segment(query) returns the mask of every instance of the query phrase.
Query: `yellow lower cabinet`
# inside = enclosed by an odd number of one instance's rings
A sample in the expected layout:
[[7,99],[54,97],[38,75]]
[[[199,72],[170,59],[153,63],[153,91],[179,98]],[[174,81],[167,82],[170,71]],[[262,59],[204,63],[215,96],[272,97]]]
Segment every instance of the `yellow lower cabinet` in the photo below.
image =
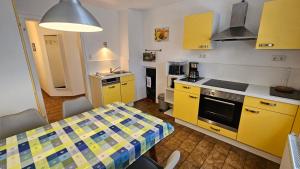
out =
[[294,122],[292,132],[293,132],[298,135],[300,134],[300,108],[299,108],[295,119]]
[[287,141],[287,137],[291,130],[294,120],[294,116],[287,115],[279,113],[251,107],[244,106],[242,113],[238,131],[237,140],[241,142],[274,155],[281,157],[282,156],[286,141]]
[[174,93],[174,103],[173,114],[175,118],[191,123],[197,125],[198,117],[199,99],[200,101],[199,95],[191,94],[186,92],[175,90]]
[[236,140],[237,136],[237,133],[223,128],[217,126],[203,121],[202,120],[198,120],[198,126],[202,128],[204,128],[211,131],[229,138]]
[[135,97],[135,86],[134,81],[129,81],[125,82],[122,82],[121,85],[121,98],[122,102],[128,104],[126,103],[130,103],[134,101]]
[[103,105],[105,105],[115,102],[119,102],[121,101],[120,84],[120,83],[111,85],[103,86],[103,91],[102,95],[103,99]]

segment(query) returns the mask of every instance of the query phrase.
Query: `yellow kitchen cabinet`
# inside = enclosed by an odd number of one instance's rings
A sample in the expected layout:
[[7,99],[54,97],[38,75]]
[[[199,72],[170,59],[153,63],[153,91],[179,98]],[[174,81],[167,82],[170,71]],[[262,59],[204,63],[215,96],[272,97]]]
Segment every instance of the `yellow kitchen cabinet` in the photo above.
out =
[[294,121],[294,117],[292,116],[274,112],[257,108],[244,106],[241,117],[237,136],[237,140],[243,143],[264,151],[269,153],[280,157],[282,156],[287,137],[291,130]]
[[174,103],[173,114],[175,118],[191,123],[197,125],[198,117],[199,99],[200,101],[199,95],[189,93],[181,91],[175,89],[174,92]]
[[300,49],[300,1],[296,0],[289,0],[285,1],[277,0],[265,2],[260,25],[257,42],[256,47],[258,49]]
[[292,132],[296,133],[298,136],[300,133],[300,108],[299,108],[295,119],[294,122]]
[[198,87],[189,85],[176,83],[175,86],[175,90],[177,90],[185,92],[194,94],[199,95],[200,95],[200,88]]
[[208,12],[206,13],[196,14],[184,17],[184,28],[183,47],[186,49],[200,49],[204,50],[211,49],[211,38],[213,30],[213,20],[214,16],[213,12]]
[[226,137],[228,137],[232,139],[236,140],[237,134],[238,133],[225,129],[220,127],[209,123],[205,122],[201,120],[198,120],[198,126],[202,128],[204,128],[218,134],[222,135]]
[[298,107],[299,106],[295,105],[284,103],[268,100],[254,97],[246,96],[245,98],[244,105],[245,105],[253,107],[267,110],[277,112],[288,115],[295,116],[297,112]]
[[134,101],[135,97],[135,87],[134,80],[130,80],[132,81],[121,82],[121,98],[122,102],[128,104],[126,103],[130,103]]
[[103,101],[103,105],[105,105],[115,102],[120,102],[121,100],[120,83],[117,84],[109,85],[101,87],[104,89],[102,89],[103,93],[102,92]]

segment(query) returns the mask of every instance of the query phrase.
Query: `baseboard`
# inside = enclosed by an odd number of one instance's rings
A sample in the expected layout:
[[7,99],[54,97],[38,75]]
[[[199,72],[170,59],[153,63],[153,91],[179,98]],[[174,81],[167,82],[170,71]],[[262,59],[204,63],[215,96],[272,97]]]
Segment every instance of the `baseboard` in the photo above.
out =
[[179,124],[183,125],[197,131],[212,137],[227,143],[254,154],[269,160],[279,164],[281,163],[281,158],[278,157],[265,152],[254,148],[250,146],[246,145],[242,143],[223,136],[210,131],[194,125],[183,121],[178,119],[175,119],[175,122]]

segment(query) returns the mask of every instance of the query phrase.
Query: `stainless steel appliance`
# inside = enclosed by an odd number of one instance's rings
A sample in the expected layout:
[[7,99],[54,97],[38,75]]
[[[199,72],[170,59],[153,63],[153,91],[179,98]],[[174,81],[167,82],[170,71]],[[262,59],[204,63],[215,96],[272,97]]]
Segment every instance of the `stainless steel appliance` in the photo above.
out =
[[244,100],[244,96],[242,95],[235,94],[226,92],[218,91],[210,89],[202,88],[201,90],[199,110],[199,120],[202,120],[206,122],[211,123],[220,127],[225,128],[232,131],[237,132],[239,124],[242,108]]
[[212,38],[213,41],[226,41],[245,40],[255,40],[257,39],[257,35],[254,34],[245,27],[246,17],[247,16],[248,4],[245,0],[242,0],[242,2],[234,4],[232,8],[232,13],[230,25],[230,28],[229,28],[225,30],[220,33],[215,34]]
[[120,83],[120,77],[118,77],[114,78],[104,79],[102,81],[102,86],[105,86],[115,84]]
[[246,91],[249,85],[250,84],[242,83],[227,81],[220,80],[212,79],[202,84],[204,85],[216,87],[228,89],[232,90],[241,91]]
[[189,65],[189,73],[188,78],[193,79],[195,79],[199,78],[198,65],[198,63],[196,62],[190,62]]
[[173,63],[175,64],[170,64],[169,67],[169,75],[184,75],[185,74],[184,71],[184,65],[180,64],[179,64]]

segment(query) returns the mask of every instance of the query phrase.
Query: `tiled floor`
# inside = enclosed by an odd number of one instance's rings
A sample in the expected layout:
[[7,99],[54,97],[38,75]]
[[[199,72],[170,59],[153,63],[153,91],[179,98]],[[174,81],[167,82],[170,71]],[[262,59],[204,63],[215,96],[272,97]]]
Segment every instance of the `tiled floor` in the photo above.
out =
[[62,119],[62,103],[66,100],[74,99],[81,96],[83,95],[78,96],[74,96],[70,97],[65,96],[61,97],[62,96],[57,96],[53,97],[48,95],[46,92],[42,91],[43,96],[47,113],[47,115],[49,122],[54,122],[59,120]]
[[150,101],[144,100],[144,101],[136,103],[135,107],[143,111],[167,121],[171,123],[175,128],[175,132],[160,143],[156,147],[159,164],[164,165],[167,159],[174,150],[179,150],[181,153],[181,158],[177,168],[184,169],[252,169],[278,169],[279,165],[267,160],[218,140],[193,130],[181,125],[175,123],[173,118],[169,117],[158,111],[158,106]]
[[[181,153],[181,158],[177,168],[184,169],[255,169],[278,169],[279,165],[235,147],[193,130],[181,125],[175,123],[173,118],[169,117],[158,111],[158,105],[148,100],[138,102],[134,104],[136,108],[169,122],[175,127],[175,132],[170,135],[156,146],[156,149],[159,163],[164,166],[171,153],[175,150],[179,150]],[[74,98],[75,97],[49,97],[48,95],[44,95],[44,99],[46,100],[46,107],[48,114],[49,121],[53,122],[62,119],[62,101]]]

